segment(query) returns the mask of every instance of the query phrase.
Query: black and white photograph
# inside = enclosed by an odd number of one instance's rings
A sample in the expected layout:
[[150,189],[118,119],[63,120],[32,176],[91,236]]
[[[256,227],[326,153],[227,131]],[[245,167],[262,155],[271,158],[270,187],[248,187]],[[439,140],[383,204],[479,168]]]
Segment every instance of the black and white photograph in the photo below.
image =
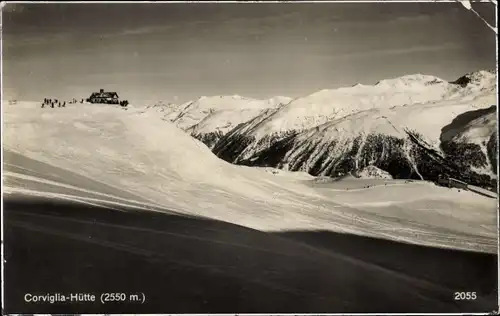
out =
[[1,2],[2,230],[2,314],[313,314],[472,313],[498,314],[498,214],[497,1],[456,1],[204,2]]

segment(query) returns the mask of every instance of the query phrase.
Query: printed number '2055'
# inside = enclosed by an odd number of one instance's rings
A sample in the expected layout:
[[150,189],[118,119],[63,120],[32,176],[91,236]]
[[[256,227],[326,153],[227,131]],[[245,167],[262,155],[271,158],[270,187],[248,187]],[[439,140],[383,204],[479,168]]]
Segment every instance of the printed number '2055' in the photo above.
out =
[[477,297],[476,292],[455,292],[454,295],[454,299],[457,300],[473,300],[477,299]]

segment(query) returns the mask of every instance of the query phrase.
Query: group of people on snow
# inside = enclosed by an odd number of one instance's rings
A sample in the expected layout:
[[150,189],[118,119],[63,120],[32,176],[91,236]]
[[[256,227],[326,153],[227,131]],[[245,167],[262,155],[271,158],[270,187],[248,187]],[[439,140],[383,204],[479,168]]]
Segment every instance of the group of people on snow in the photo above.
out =
[[[53,108],[58,107],[66,107],[66,101],[61,101],[57,99],[48,98],[44,98],[41,108],[45,108],[45,106]],[[74,104],[78,102],[74,97],[72,100],[67,103],[69,104]],[[79,103],[83,103],[85,99],[81,99]]]
[[41,107],[42,108],[46,107],[44,106],[49,106],[52,108],[54,108],[57,104],[57,107],[65,107],[66,105],[66,101],[62,102],[56,99],[46,98],[45,97]]

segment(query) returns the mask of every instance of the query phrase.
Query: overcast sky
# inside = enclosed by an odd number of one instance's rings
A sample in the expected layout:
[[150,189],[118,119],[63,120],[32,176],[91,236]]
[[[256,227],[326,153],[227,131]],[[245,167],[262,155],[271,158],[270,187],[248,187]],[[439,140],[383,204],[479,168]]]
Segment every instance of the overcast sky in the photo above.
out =
[[[352,85],[356,83],[372,84],[382,79],[415,73],[422,73],[452,80],[468,72],[495,67],[495,34],[474,15],[456,3],[301,3],[251,4],[247,3],[157,4],[7,4],[3,13],[3,70],[4,98],[39,100],[45,97],[81,98],[100,88],[117,92],[122,98],[132,100],[182,102],[202,96],[235,94],[263,99],[277,95],[296,97],[324,89]],[[494,24],[494,5],[485,3],[474,6],[490,23]]]

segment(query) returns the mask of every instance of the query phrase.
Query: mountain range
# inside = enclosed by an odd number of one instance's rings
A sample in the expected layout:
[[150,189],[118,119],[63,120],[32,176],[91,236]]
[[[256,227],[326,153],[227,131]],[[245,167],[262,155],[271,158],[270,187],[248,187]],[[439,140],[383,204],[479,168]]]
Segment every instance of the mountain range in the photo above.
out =
[[276,97],[266,100],[259,100],[236,96],[220,96],[204,97],[180,105],[170,104],[158,104],[147,108],[156,112],[208,146],[218,157],[235,164],[276,168],[291,171],[302,171],[314,176],[338,177],[348,174],[362,174],[367,167],[380,169],[394,178],[436,180],[441,173],[483,187],[492,188],[496,186],[497,163],[496,148],[497,126],[496,75],[494,70],[483,70],[466,74],[451,83],[434,76],[417,74],[382,80],[373,85],[356,84],[350,87],[323,90],[298,98]]

